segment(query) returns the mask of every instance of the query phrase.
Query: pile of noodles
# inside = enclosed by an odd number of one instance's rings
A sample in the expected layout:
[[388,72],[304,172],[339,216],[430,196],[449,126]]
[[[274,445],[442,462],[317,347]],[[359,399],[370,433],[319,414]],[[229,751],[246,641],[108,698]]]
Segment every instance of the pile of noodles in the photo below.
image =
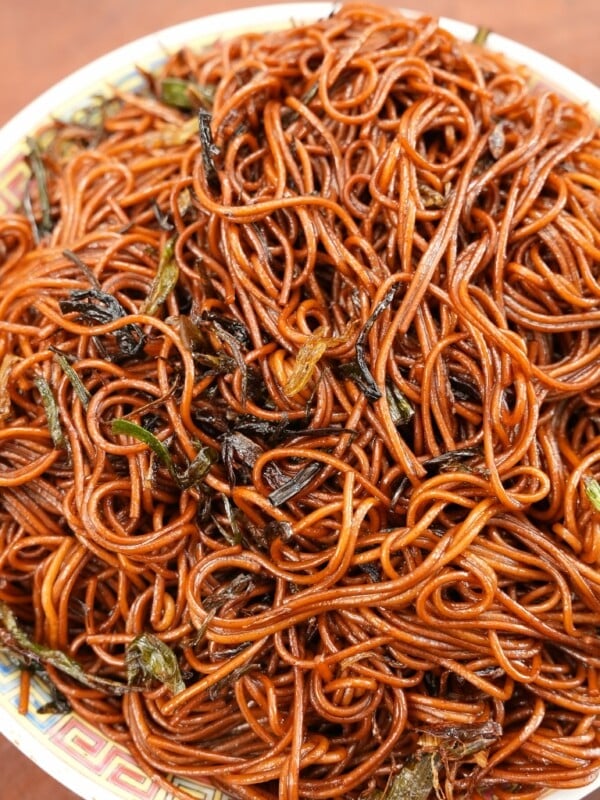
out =
[[[598,127],[584,108],[528,82],[527,74],[474,44],[461,44],[429,18],[407,19],[384,9],[347,6],[324,20],[264,35],[249,34],[172,56],[139,97],[117,92],[115,100],[73,123],[55,123],[31,144],[31,178],[22,211],[0,218],[0,598],[4,611],[0,637],[24,663],[38,667],[77,713],[126,746],[165,787],[172,776],[213,785],[243,800],[422,798],[535,798],[547,788],[581,786],[600,769],[600,503],[600,147]],[[174,684],[135,664],[131,645],[162,643],[178,677]],[[60,666],[59,651],[88,678]]]

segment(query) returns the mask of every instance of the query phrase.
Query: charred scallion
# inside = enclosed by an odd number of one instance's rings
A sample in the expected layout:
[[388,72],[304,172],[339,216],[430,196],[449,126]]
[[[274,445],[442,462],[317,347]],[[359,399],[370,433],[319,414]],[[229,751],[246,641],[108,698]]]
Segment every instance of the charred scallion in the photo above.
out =
[[[367,362],[365,351],[368,335],[378,318],[386,309],[390,307],[395,298],[398,291],[398,284],[394,284],[375,308],[365,323],[357,339],[355,349],[355,361],[350,363],[357,368],[354,374],[349,369],[345,370],[347,376],[355,380],[367,398],[372,401],[378,400],[381,396],[381,392],[374,379]],[[356,373],[360,380],[356,380]]]
[[230,580],[227,585],[212,594],[204,599],[203,603],[205,610],[220,609],[223,605],[233,599],[241,597],[253,590],[255,586],[255,577],[246,573],[239,573]]
[[218,174],[214,159],[220,152],[219,148],[214,144],[211,127],[212,114],[201,107],[198,112],[199,139],[200,137],[202,159],[206,180],[209,186],[213,189],[217,190],[220,185]]
[[51,666],[70,676],[83,685],[87,687],[104,691],[110,694],[121,695],[129,691],[127,686],[119,682],[94,674],[86,672],[80,664],[60,650],[43,645],[34,642],[19,624],[15,615],[6,603],[0,600],[0,645],[25,660],[25,664]]
[[39,231],[42,235],[52,231],[53,226],[46,170],[43,160],[42,152],[38,142],[34,139],[28,136],[27,143],[30,149],[29,158],[29,162],[38,190],[38,194],[41,212],[41,221],[39,225]]
[[442,453],[423,462],[423,466],[429,476],[435,475],[442,471],[448,471],[460,469],[461,465],[481,455],[481,447],[471,447],[469,448],[459,448]]
[[401,426],[407,424],[413,417],[415,413],[414,409],[406,397],[394,383],[386,382],[386,397],[392,420],[394,425]]
[[[58,302],[61,312],[65,314],[75,312],[83,322],[89,325],[106,324],[127,317],[127,312],[114,296],[98,289],[76,290],[71,292],[69,298]],[[122,356],[133,357],[141,352],[145,343],[145,338],[142,329],[136,324],[126,324],[113,332]]]
[[285,503],[290,500],[305,489],[322,469],[322,463],[315,462],[302,469],[292,478],[269,494],[268,498],[272,505],[277,507]]
[[63,250],[63,255],[75,264],[84,275],[92,287],[97,290],[100,290],[100,285],[96,276],[90,268],[76,253],[69,249]]

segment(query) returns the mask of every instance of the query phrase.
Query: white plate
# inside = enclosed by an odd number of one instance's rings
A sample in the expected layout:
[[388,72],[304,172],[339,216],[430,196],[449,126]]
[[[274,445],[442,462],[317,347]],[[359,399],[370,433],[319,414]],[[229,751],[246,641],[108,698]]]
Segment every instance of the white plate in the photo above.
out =
[[[247,30],[262,30],[288,26],[293,21],[302,22],[329,15],[333,7],[330,2],[280,4],[222,13],[174,26],[137,40],[94,61],[54,86],[26,107],[0,130],[0,213],[16,207],[27,173],[22,156],[28,150],[24,140],[51,117],[68,117],[96,94],[110,94],[110,87],[117,85],[131,89],[141,84],[133,65],[151,69],[164,59],[165,53],[175,51],[183,45],[202,46],[221,36],[232,36]],[[33,680],[31,710],[25,717],[17,713],[19,674],[0,652],[0,732],[43,769],[69,789],[88,800],[169,800],[170,794],[155,785],[136,765],[128,753],[76,715],[40,717],[34,710],[49,700],[43,686]],[[487,41],[489,49],[502,52],[513,61],[527,66],[542,83],[587,104],[592,113],[600,117],[600,89],[562,65],[510,39],[491,33]],[[576,800],[587,796],[600,785],[600,778],[593,785],[579,789],[555,791],[547,795],[547,800]],[[475,33],[474,26],[441,17],[440,24],[460,39],[471,40]],[[208,787],[181,782],[182,786],[204,800],[227,800],[222,793]]]

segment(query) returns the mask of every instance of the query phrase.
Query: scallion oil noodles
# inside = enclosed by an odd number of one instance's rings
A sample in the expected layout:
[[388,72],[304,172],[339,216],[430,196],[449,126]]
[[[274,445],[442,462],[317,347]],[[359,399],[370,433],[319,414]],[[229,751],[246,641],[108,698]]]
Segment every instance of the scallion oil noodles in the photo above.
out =
[[172,776],[213,785],[242,800],[427,800],[431,798],[535,798],[548,788],[581,786],[593,780],[600,766],[600,483],[600,134],[586,109],[530,82],[524,71],[475,44],[461,44],[429,18],[409,18],[371,6],[344,6],[324,20],[267,34],[248,34],[171,56],[138,96],[118,91],[111,102],[71,122],[54,123],[30,143],[31,178],[22,209],[0,219],[0,642],[52,684],[57,699],[129,748],[141,765],[166,787]]

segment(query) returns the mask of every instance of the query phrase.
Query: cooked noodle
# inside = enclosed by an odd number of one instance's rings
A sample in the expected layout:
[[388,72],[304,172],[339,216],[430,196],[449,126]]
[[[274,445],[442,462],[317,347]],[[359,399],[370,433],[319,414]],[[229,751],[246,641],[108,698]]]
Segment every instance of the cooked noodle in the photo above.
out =
[[[545,789],[586,785],[600,768],[600,652],[600,512],[594,504],[594,474],[600,474],[600,133],[587,110],[541,87],[531,88],[526,73],[477,45],[460,43],[429,18],[409,19],[378,8],[347,5],[322,21],[268,34],[244,34],[197,53],[186,49],[168,59],[140,97],[120,93],[96,122],[55,123],[39,136],[25,210],[0,218],[0,597],[44,653],[63,651],[90,675],[127,685],[128,648],[140,633],[154,634],[175,654],[185,686],[174,691],[159,679],[121,693],[83,684],[45,657],[47,674],[77,713],[120,742],[165,786],[171,775],[216,785],[237,799],[382,799],[409,770],[423,800],[437,789],[454,798],[535,798]],[[176,105],[162,95],[166,86],[184,92]]]

